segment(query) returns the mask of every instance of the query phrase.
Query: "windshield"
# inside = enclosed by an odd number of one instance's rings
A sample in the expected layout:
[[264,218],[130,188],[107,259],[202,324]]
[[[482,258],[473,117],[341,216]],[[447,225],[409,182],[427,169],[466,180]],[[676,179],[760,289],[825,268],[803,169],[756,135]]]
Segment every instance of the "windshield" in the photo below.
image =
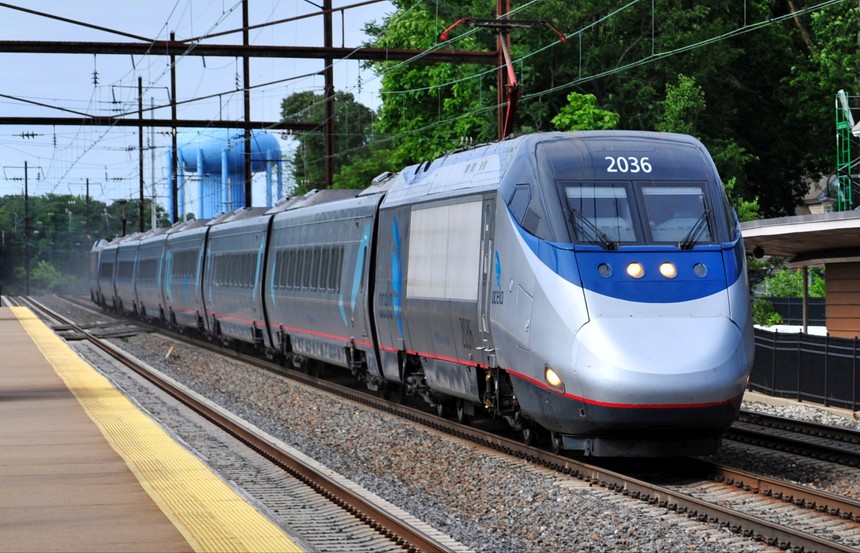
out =
[[566,187],[566,195],[575,237],[577,241],[602,243],[609,242],[617,243],[637,241],[633,225],[626,187],[622,184],[611,184],[581,183]]
[[629,182],[564,182],[563,186],[569,213],[568,218],[572,228],[575,242],[597,243],[610,250],[624,243],[674,244],[683,249],[689,248],[698,243],[709,243],[713,241],[710,214],[702,184],[696,183],[651,183],[639,186]]
[[647,217],[651,241],[656,242],[674,242],[682,246],[698,241],[711,242],[711,234],[707,219],[707,213],[702,187],[697,185],[686,185],[684,186],[644,186],[641,190],[643,201],[643,210]]

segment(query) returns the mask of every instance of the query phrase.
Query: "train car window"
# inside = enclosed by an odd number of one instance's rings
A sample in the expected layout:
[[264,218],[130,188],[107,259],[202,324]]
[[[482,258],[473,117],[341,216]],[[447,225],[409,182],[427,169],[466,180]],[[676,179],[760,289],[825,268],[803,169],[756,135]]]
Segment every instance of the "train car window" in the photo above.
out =
[[310,250],[306,249],[303,256],[302,279],[301,285],[303,289],[310,289],[310,283],[312,263],[312,253]]
[[273,283],[273,287],[280,289],[284,289],[286,284],[286,272],[285,268],[286,254],[285,250],[278,250],[275,256],[275,267]]
[[603,244],[609,248],[623,242],[635,242],[637,238],[632,219],[627,189],[623,183],[566,183],[565,188],[569,218],[573,228],[575,237],[578,241]]
[[729,233],[729,240],[733,242],[738,238],[738,231],[737,224],[735,219],[734,210],[731,205],[726,194],[722,192],[723,213],[726,219],[726,222]]
[[340,293],[340,284],[341,280],[340,278],[344,253],[344,249],[341,245],[335,249],[335,253],[330,274],[331,285],[330,288],[334,293]]
[[312,261],[310,265],[311,273],[309,283],[309,288],[314,291],[318,288],[319,282],[319,271],[321,262],[320,247],[315,247],[311,249],[311,257]]
[[511,197],[507,204],[511,211],[517,221],[522,221],[526,213],[531,197],[531,192],[528,184],[517,184]]
[[248,276],[247,287],[253,288],[257,280],[257,254],[253,253],[248,253],[249,257],[249,266],[250,268]]
[[113,270],[114,264],[110,262],[102,263],[99,269],[99,276],[103,278],[109,278],[113,276]]
[[330,281],[329,268],[333,247],[324,247],[321,252],[322,258],[321,256],[320,276],[319,281],[321,290],[326,291],[330,291]]
[[133,277],[134,263],[135,262],[131,261],[124,260],[119,262],[117,274],[117,278],[130,280]]
[[673,185],[642,186],[641,190],[644,211],[652,241],[678,243],[685,242],[689,240],[711,242],[712,236],[703,187],[697,184]]
[[292,282],[291,287],[294,289],[301,289],[301,278],[304,259],[304,251],[300,249],[294,250],[294,256],[291,273],[292,275]]
[[197,270],[196,265],[196,250],[185,250],[181,251],[178,251],[173,254],[173,263],[171,271],[172,278],[193,278],[196,274]]
[[153,282],[156,280],[158,259],[151,258],[149,259],[144,259],[140,261],[138,272],[138,280],[142,282]]

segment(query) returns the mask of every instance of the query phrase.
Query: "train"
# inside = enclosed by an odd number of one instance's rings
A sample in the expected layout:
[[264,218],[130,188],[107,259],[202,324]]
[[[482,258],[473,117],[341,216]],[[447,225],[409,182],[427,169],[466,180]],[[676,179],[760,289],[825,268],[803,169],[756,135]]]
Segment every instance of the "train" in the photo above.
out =
[[95,243],[90,254],[90,294],[94,303],[227,343],[253,349],[302,370],[323,364],[352,372],[368,389],[401,399],[413,397],[438,413],[467,423],[477,414],[502,420],[527,443],[542,439],[552,450],[604,457],[652,457],[711,454],[719,449],[722,435],[737,417],[750,372],[754,350],[748,278],[740,228],[710,154],[698,140],[686,135],[645,131],[537,132],[460,150],[377,177],[366,190],[316,190],[269,208],[251,208]]

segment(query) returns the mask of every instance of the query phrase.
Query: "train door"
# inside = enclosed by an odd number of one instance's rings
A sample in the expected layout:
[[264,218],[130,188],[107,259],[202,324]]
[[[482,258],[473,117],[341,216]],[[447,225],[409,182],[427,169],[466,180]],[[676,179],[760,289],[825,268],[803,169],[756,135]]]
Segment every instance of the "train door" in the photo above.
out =
[[481,239],[481,263],[480,288],[478,306],[479,343],[477,347],[481,352],[482,362],[491,366],[495,365],[494,347],[490,330],[490,309],[492,304],[503,301],[503,294],[501,290],[501,276],[494,244],[495,226],[495,214],[496,196],[483,199],[482,212]]

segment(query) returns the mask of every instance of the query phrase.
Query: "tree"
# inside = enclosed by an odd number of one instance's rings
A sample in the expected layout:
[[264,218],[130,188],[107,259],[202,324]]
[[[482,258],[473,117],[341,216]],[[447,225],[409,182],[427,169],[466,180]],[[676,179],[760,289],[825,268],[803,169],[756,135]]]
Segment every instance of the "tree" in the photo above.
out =
[[[487,68],[468,64],[424,64],[419,61],[414,63],[388,62],[375,62],[367,64],[381,74],[383,104],[374,125],[377,147],[386,151],[393,165],[398,168],[440,156],[446,151],[458,148],[464,139],[480,142],[491,140],[496,136],[496,73]],[[447,26],[467,14],[477,17],[491,17],[494,3],[474,1],[462,3],[440,2],[438,12],[431,13],[424,5],[395,0],[394,4],[402,10],[387,17],[382,25],[369,24],[364,31],[373,38],[372,46],[382,48],[409,48],[426,49],[437,46],[438,36]],[[459,50],[489,50],[494,48],[494,34],[486,32],[463,37],[452,37],[444,47]]]
[[[294,93],[282,101],[281,116],[283,120],[320,123],[320,131],[303,133],[296,137],[298,145],[292,161],[292,172],[299,192],[325,187],[324,140],[321,130],[324,117],[324,96],[310,92]],[[373,112],[365,106],[355,101],[353,94],[336,91],[334,115],[336,166],[341,167],[348,165],[354,160],[359,160],[367,157],[369,151],[366,145],[370,135]]]
[[[762,287],[766,295],[777,297],[803,297],[803,286],[804,274],[801,269],[784,268],[765,278]],[[809,296],[815,298],[825,297],[826,291],[823,267],[813,267],[808,272],[810,281],[808,288]]]
[[[735,179],[735,195],[751,202],[757,198],[765,216],[790,214],[808,189],[808,178],[816,178],[832,157],[832,98],[836,90],[857,83],[857,7],[847,2],[805,15],[793,14],[794,5],[803,8],[802,2],[718,0],[698,3],[659,1],[630,3],[619,9],[617,2],[547,0],[525,6],[514,17],[548,21],[571,37],[564,45],[549,30],[512,30],[514,65],[525,93],[519,105],[518,130],[526,132],[552,129],[551,121],[569,106],[568,93],[592,94],[600,108],[620,115],[619,128],[653,130],[667,121],[688,121],[708,147],[725,179]],[[479,142],[495,138],[496,85],[494,68],[447,64],[425,65],[388,62],[369,64],[382,73],[383,103],[375,129],[398,166],[430,158],[456,147],[461,136],[470,136]],[[488,0],[438,1],[431,10],[420,3],[394,0],[397,11],[369,30],[375,47],[430,48],[440,31],[462,17],[492,17],[495,3]],[[459,32],[449,47],[460,49],[494,50],[495,35],[492,31]],[[838,75],[848,76],[839,88],[832,84]],[[696,119],[673,109],[692,109]],[[695,109],[700,100],[708,109]],[[669,82],[678,90],[666,89]]]
[[598,130],[615,129],[621,116],[613,112],[601,109],[597,106],[596,97],[592,94],[581,94],[572,91],[567,97],[568,105],[562,107],[559,112],[551,121],[557,130],[565,131],[582,130]]

